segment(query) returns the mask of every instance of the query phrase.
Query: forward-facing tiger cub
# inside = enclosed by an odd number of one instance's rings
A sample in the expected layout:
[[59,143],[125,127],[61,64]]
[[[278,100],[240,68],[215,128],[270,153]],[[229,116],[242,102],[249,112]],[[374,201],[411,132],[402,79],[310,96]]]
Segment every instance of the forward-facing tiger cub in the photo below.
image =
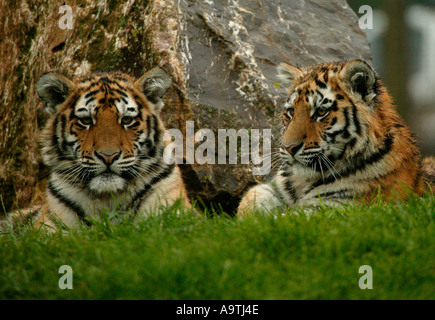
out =
[[239,216],[262,210],[295,206],[315,205],[321,202],[330,205],[353,199],[368,201],[379,191],[387,198],[397,197],[404,198],[412,191],[419,195],[425,190],[429,190],[435,179],[435,158],[428,158],[422,161],[416,142],[408,128],[397,113],[390,96],[373,69],[362,60],[327,63],[304,69],[299,69],[282,62],[278,67],[279,76],[289,95],[282,114],[285,130],[281,143],[280,153],[282,161],[282,165],[271,183],[258,185],[249,190],[242,199],[238,211]]
[[143,75],[140,79],[136,80],[122,73],[106,73],[96,74],[73,81],[57,73],[46,73],[38,81],[36,85],[37,92],[52,115],[42,133],[42,161],[51,169],[45,203],[35,218],[39,224],[43,223],[55,228],[58,221],[69,227],[74,227],[82,223],[89,224],[88,217],[97,218],[115,208],[120,212],[128,211],[134,214],[144,214],[157,211],[160,205],[172,205],[180,197],[183,204],[190,206],[179,169],[176,164],[166,164],[163,158],[165,143],[162,138],[165,128],[159,116],[163,103],[162,98],[171,84],[169,76],[160,68],[156,67]]

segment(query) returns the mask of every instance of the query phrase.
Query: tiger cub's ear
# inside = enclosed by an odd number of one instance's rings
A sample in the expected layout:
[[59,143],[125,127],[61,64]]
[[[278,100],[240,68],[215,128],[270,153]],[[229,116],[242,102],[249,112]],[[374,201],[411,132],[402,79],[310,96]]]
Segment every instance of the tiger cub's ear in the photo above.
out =
[[135,86],[145,95],[148,100],[154,104],[157,112],[159,112],[163,106],[162,98],[169,88],[172,82],[169,76],[164,70],[159,67],[154,67],[154,68],[145,73],[142,77],[135,82]]
[[357,60],[353,61],[347,62],[342,71],[342,76],[348,89],[353,93],[359,94],[364,101],[370,104],[376,96],[376,91],[375,84],[377,80],[377,76],[375,72],[371,66],[367,63],[361,60]]
[[302,74],[302,71],[299,69],[286,63],[283,62],[278,65],[277,69],[278,73],[278,77],[280,80],[282,85],[286,88],[290,88],[296,78]]
[[41,99],[46,103],[46,111],[53,115],[56,112],[58,108],[67,98],[71,92],[74,85],[69,79],[62,75],[54,72],[49,72],[42,75],[38,80],[36,84],[36,90]]

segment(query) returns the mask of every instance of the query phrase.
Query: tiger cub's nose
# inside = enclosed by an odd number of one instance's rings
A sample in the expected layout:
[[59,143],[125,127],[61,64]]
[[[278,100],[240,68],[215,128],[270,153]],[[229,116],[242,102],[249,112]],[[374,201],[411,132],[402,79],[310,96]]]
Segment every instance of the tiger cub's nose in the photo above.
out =
[[97,158],[101,159],[106,165],[110,165],[114,162],[120,157],[121,153],[121,151],[114,152],[108,151],[94,151],[95,154]]
[[289,153],[294,156],[297,152],[299,150],[300,150],[303,145],[303,143],[299,143],[301,144],[292,144],[288,146],[285,146],[283,143],[281,146],[283,149]]

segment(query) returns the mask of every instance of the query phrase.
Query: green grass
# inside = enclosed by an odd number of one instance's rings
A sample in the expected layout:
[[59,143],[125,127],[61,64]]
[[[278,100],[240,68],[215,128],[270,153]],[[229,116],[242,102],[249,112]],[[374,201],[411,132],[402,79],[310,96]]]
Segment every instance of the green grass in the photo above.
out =
[[[103,221],[91,227],[69,232],[46,233],[42,231],[22,229],[18,234],[7,233],[0,236],[0,299],[435,299],[434,266],[435,244],[433,214],[435,210],[434,197],[428,195],[421,199],[394,204],[382,203],[369,206],[350,206],[339,209],[321,209],[308,217],[302,212],[280,216],[262,216],[237,219],[221,216],[209,218],[189,213],[178,215],[173,210],[135,222],[126,221],[122,224],[114,224]],[[58,285],[59,277],[58,269],[62,265],[70,265],[73,271],[73,290],[61,290]],[[358,272],[360,265],[371,265],[373,272],[373,290],[361,290],[357,284],[361,276]]]

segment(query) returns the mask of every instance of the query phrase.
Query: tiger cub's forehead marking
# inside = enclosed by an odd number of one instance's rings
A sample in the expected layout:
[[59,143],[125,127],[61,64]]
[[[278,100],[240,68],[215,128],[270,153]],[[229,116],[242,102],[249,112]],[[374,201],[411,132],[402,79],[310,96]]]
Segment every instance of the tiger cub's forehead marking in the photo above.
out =
[[115,107],[120,116],[136,116],[139,112],[138,104],[136,102],[129,91],[122,88],[118,85],[114,87],[108,86],[103,84],[96,88],[93,84],[83,92],[78,101],[75,107],[75,114],[78,116],[85,116],[94,115],[99,108],[108,106],[111,107]]
[[311,110],[311,116],[315,113],[317,109],[321,107],[326,108],[328,108],[332,106],[336,98],[336,94],[327,84],[326,88],[319,88],[315,91],[313,93],[309,99],[310,100]]
[[284,105],[284,109],[286,109],[286,110],[292,107],[293,107],[295,101],[297,96],[298,95],[296,91],[294,91],[286,101]]
[[336,93],[332,90],[328,84],[323,84],[325,85],[312,87],[308,85],[301,86],[297,86],[292,93],[284,105],[284,109],[288,109],[295,106],[295,102],[297,104],[301,103],[311,109],[310,111],[311,117],[319,107],[331,107],[336,99]]

